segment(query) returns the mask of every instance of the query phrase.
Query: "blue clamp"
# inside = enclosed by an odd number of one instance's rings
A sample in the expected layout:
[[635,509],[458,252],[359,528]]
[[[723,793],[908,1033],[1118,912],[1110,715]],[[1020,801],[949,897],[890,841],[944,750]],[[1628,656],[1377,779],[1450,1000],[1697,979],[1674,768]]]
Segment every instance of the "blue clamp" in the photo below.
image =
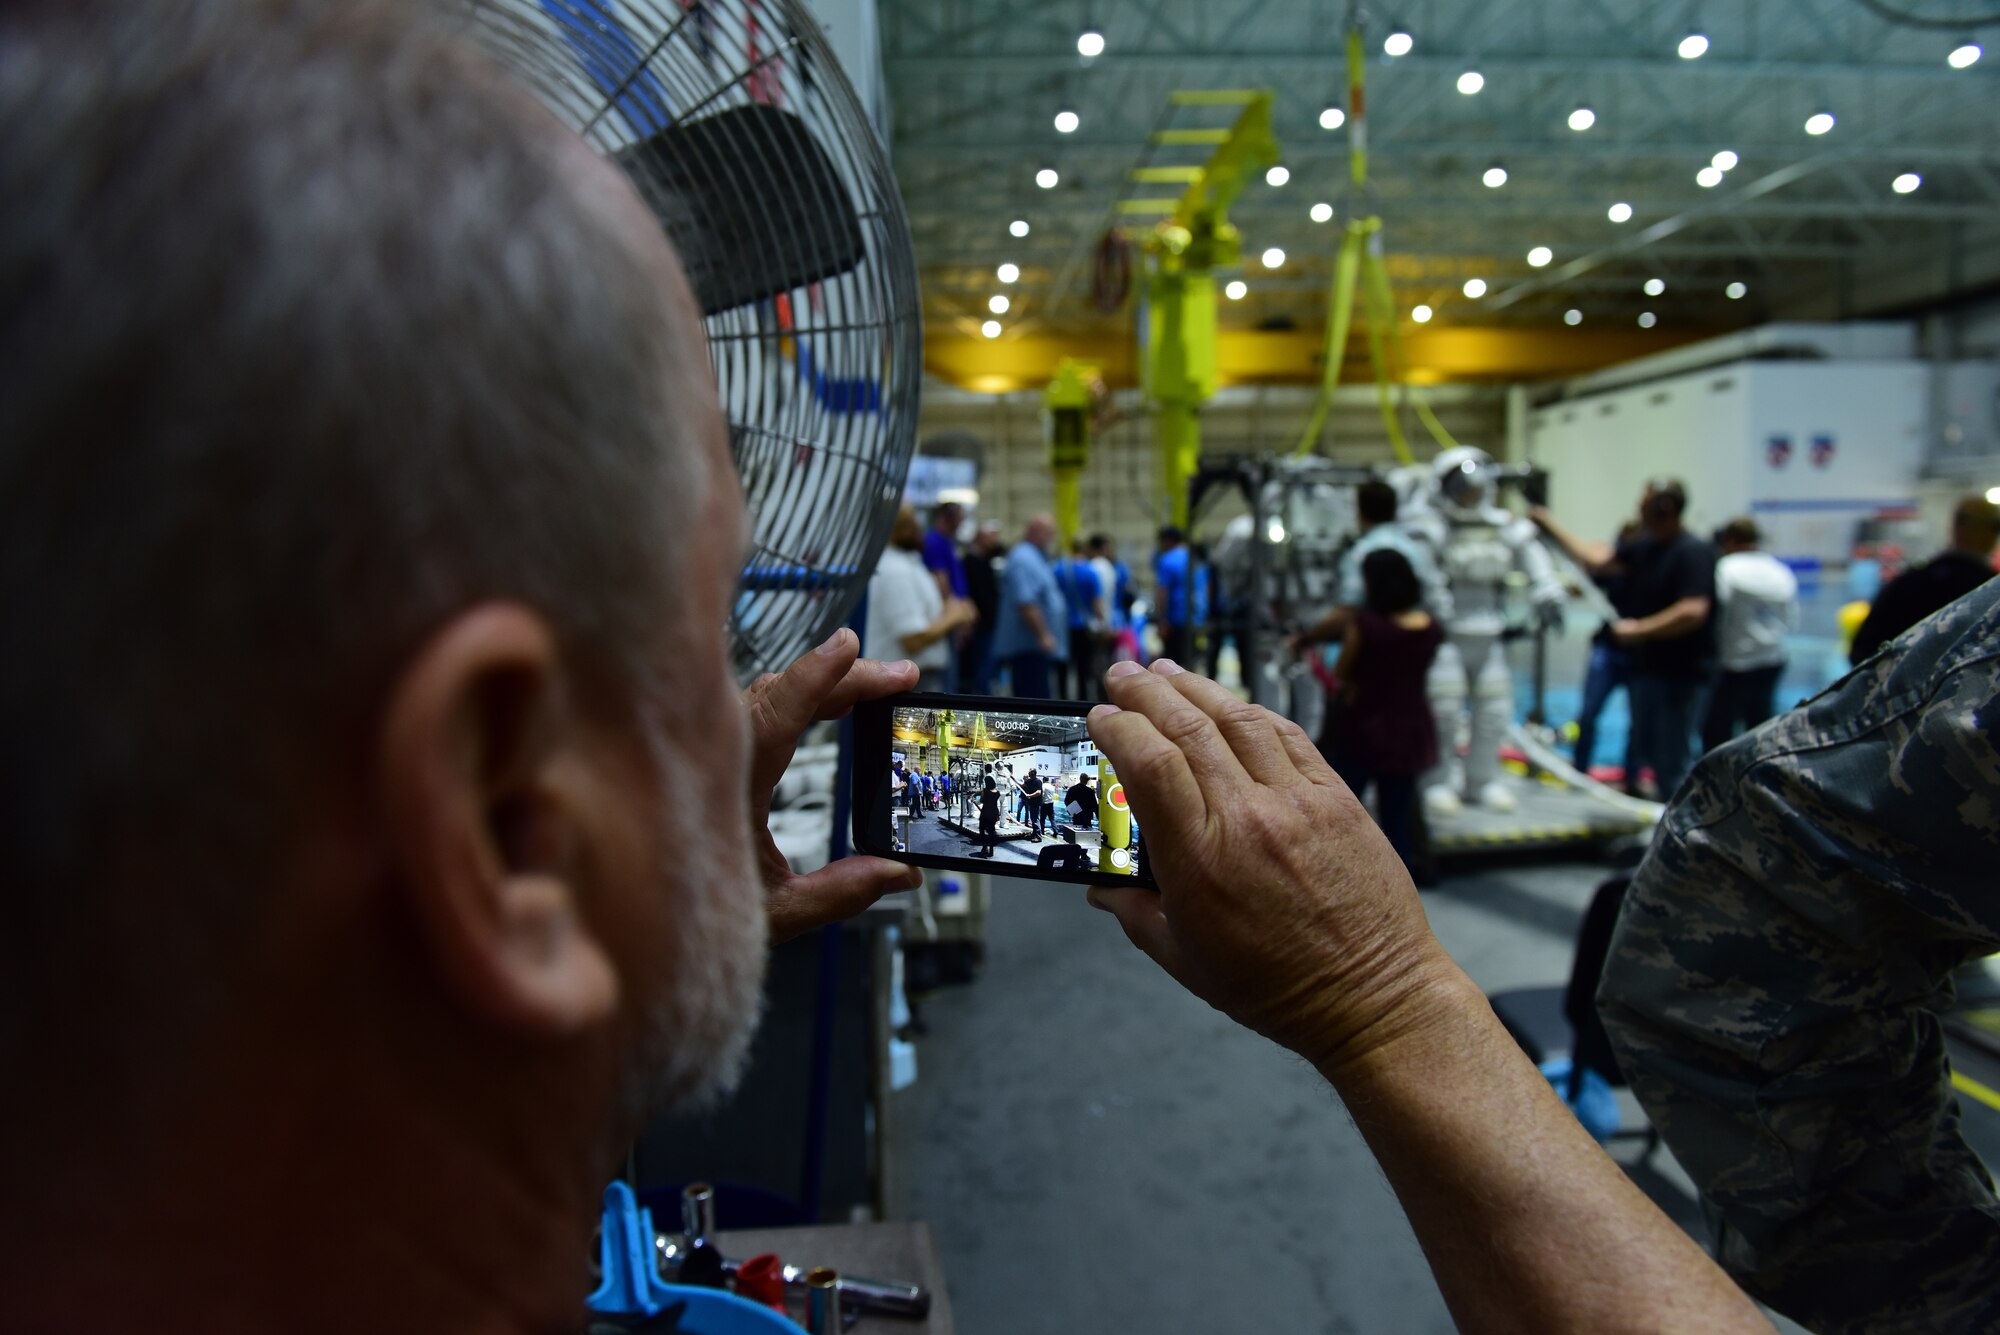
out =
[[633,1190],[623,1181],[613,1181],[605,1188],[600,1243],[601,1283],[586,1301],[590,1310],[604,1313],[654,1315],[684,1291],[661,1280],[656,1257],[656,1234],[650,1210],[639,1209]]

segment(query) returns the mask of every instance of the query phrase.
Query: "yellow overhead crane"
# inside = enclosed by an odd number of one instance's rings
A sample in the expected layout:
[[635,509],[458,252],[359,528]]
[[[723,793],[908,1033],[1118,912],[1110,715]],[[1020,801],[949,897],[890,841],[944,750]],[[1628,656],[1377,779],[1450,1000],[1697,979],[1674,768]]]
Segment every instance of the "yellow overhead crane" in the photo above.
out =
[[[1583,328],[1456,325],[1437,322],[1400,333],[1402,378],[1410,384],[1497,383],[1570,377],[1666,349],[1724,331],[1710,326]],[[998,394],[1043,388],[1065,355],[1101,369],[1106,386],[1116,390],[1140,384],[1140,363],[1129,328],[1040,326],[1015,332],[1000,341],[961,335],[933,320],[926,332],[925,370],[942,381],[976,393]],[[1319,385],[1323,379],[1326,336],[1320,328],[1222,329],[1216,343],[1217,379],[1221,387],[1261,385]],[[1350,349],[1342,384],[1363,384],[1369,370],[1365,349]],[[1393,271],[1398,257],[1386,257]]]
[[1069,552],[1081,528],[1081,473],[1088,466],[1095,405],[1103,389],[1098,370],[1065,356],[1044,392],[1045,425],[1049,444],[1049,463],[1055,482],[1055,517],[1063,550]]
[[1166,216],[1149,226],[1124,229],[1138,241],[1145,258],[1146,307],[1141,325],[1140,384],[1152,407],[1159,460],[1159,484],[1174,524],[1187,523],[1188,481],[1197,466],[1200,449],[1198,411],[1218,386],[1216,269],[1241,262],[1241,238],[1226,213],[1254,177],[1280,160],[1271,122],[1272,94],[1265,90],[1181,90],[1171,95],[1167,120],[1182,107],[1238,108],[1233,124],[1225,128],[1175,128],[1164,125],[1154,131],[1147,147],[1213,145],[1208,161],[1198,166],[1137,166],[1130,174],[1135,182],[1185,184],[1180,197],[1121,199],[1116,206],[1121,217],[1163,212]]

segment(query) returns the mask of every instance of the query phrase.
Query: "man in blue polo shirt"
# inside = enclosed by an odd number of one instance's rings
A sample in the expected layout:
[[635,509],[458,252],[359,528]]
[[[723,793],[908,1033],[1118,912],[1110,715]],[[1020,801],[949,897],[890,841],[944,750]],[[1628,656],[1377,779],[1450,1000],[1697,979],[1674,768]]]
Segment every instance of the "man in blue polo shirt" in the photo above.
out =
[[1108,593],[1080,541],[1070,555],[1056,563],[1056,575],[1068,606],[1068,669],[1058,674],[1061,680],[1059,694],[1068,699],[1101,698],[1101,646],[1108,631]]
[[1053,664],[1067,660],[1067,607],[1049,558],[1057,534],[1053,519],[1044,513],[1029,520],[1023,538],[1009,551],[1001,578],[1001,595],[993,651],[995,665],[1009,669],[1014,697],[1047,697],[1051,694]]
[[[945,501],[935,507],[922,546],[922,563],[934,575],[948,607],[953,599],[964,601],[969,600],[969,585],[957,538],[964,516],[963,508],[957,502]],[[952,650],[945,665],[943,690],[956,692],[960,689],[959,652],[972,636],[974,628],[966,625],[953,633]]]
[[1195,629],[1206,617],[1206,582],[1198,570],[1191,575],[1193,553],[1182,530],[1173,524],[1159,529],[1159,550],[1154,560],[1156,605],[1155,612],[1162,632],[1163,656],[1185,665],[1192,665],[1195,651]]

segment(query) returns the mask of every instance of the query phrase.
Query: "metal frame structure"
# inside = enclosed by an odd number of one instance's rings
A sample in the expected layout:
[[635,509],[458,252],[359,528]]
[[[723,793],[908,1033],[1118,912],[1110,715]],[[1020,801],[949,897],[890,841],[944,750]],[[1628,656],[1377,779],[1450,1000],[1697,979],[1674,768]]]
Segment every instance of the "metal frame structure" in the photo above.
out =
[[[1249,604],[1228,618],[1217,612],[1221,573],[1210,567],[1211,603],[1206,635],[1234,634],[1244,679],[1256,690],[1258,669],[1288,633],[1301,629],[1328,609],[1329,604],[1309,598],[1295,546],[1283,540],[1269,542],[1265,536],[1274,518],[1290,529],[1291,488],[1304,483],[1352,488],[1382,474],[1380,469],[1367,465],[1292,460],[1275,453],[1209,456],[1187,480],[1189,532],[1200,536],[1210,500],[1232,492],[1241,498],[1250,517]],[[1271,508],[1271,484],[1283,484],[1282,510]],[[1259,702],[1279,709],[1280,701],[1265,698]]]
[[[1405,0],[1365,6],[1375,211],[1394,238],[1390,276],[1399,309],[1428,303],[1443,323],[1561,328],[1565,311],[1580,310],[1584,328],[1629,327],[1647,310],[1664,326],[1713,328],[1775,317],[1857,314],[1923,302],[2000,275],[2000,52],[1963,71],[1945,65],[1952,34],[1890,25],[1854,0],[1750,0],[1697,6],[1630,0]],[[1158,108],[1175,88],[1268,86],[1291,180],[1282,189],[1255,184],[1231,210],[1251,255],[1273,245],[1288,253],[1281,269],[1245,268],[1249,297],[1224,308],[1225,327],[1318,326],[1342,219],[1315,224],[1309,206],[1339,203],[1349,128],[1320,129],[1321,108],[1341,103],[1344,0],[1215,4],[1200,0],[886,0],[881,11],[887,77],[897,119],[892,151],[914,224],[934,337],[973,330],[1002,260],[1020,265],[1007,334],[1103,327],[1088,301],[1088,257],[1106,208],[1128,190],[1124,175]],[[1742,159],[1713,190],[1697,186],[1695,173],[1723,148]],[[1105,54],[1084,62],[1073,43],[1086,18],[1107,35]],[[1678,58],[1675,43],[1698,21],[1712,42],[1700,60]],[[1415,35],[1415,51],[1392,60],[1380,48],[1392,21]],[[1838,117],[1832,133],[1813,138],[1802,125],[1818,109]],[[1064,105],[1082,118],[1075,134],[1057,134],[1050,117]],[[1470,68],[1487,80],[1477,96],[1460,95],[1454,80]],[[1917,193],[1894,194],[1889,182],[1904,170],[1924,177]],[[1579,104],[1598,114],[1583,133],[1564,123]],[[1555,263],[1536,270],[1525,259],[1532,246],[1550,246]],[[1481,185],[1481,172],[1498,162],[1509,174],[1498,190]],[[1618,200],[1633,206],[1631,222],[1612,224],[1605,209]],[[1465,298],[1460,285],[1477,275],[1490,285],[1483,299]],[[1060,172],[1057,189],[1035,188],[1041,166]],[[1007,234],[1014,217],[1033,225],[1025,240]],[[1748,286],[1742,301],[1723,295],[1732,281]],[[1647,278],[1664,280],[1664,294],[1644,294]]]

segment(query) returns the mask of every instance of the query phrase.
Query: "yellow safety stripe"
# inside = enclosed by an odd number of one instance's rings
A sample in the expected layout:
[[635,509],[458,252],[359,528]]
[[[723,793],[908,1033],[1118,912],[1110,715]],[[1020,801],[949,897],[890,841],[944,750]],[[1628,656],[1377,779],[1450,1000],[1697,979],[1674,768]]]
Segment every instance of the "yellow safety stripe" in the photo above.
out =
[[1951,1075],[1951,1083],[1953,1088],[1992,1109],[2000,1112],[2000,1093],[1954,1069]]

